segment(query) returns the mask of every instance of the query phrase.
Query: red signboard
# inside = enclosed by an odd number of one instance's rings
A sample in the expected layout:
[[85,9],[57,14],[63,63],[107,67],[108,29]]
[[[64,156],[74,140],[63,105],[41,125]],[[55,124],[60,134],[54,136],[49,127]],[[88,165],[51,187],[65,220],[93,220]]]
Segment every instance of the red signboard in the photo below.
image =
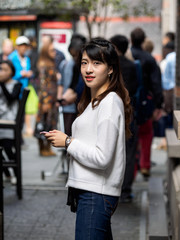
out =
[[0,21],[35,21],[37,18],[37,16],[33,15],[20,15],[22,16],[14,15],[15,16],[3,15],[5,16],[0,16]]
[[40,25],[41,28],[45,28],[48,29],[46,28],[53,29],[72,29],[72,23],[70,22],[55,22],[51,21],[53,22],[42,22]]
[[66,43],[66,34],[61,33],[63,34],[55,34],[51,33],[53,34],[42,34],[42,36],[44,36],[51,35],[53,38],[55,42],[62,43]]

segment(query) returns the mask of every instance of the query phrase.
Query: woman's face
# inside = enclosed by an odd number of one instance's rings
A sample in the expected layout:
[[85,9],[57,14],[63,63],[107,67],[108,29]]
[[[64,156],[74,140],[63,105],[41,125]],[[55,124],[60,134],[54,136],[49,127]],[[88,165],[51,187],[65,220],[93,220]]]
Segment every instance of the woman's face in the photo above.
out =
[[53,42],[52,44],[50,44],[48,49],[48,53],[51,59],[55,59],[56,55],[56,51],[54,47],[54,46]]
[[2,63],[0,66],[0,82],[5,82],[11,79],[12,77],[12,71],[9,65],[5,63]]
[[109,84],[109,76],[113,71],[111,67],[110,67],[105,63],[95,60],[91,60],[88,56],[86,52],[84,52],[82,56],[81,65],[81,73],[86,85],[91,89],[91,94],[93,99],[102,93],[108,88]]

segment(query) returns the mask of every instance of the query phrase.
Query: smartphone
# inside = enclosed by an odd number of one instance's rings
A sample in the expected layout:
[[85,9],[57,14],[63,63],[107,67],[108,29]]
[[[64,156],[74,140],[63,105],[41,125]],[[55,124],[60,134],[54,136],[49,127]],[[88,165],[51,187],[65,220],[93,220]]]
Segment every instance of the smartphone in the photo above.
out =
[[49,133],[47,131],[44,131],[40,132],[40,134],[44,134]]

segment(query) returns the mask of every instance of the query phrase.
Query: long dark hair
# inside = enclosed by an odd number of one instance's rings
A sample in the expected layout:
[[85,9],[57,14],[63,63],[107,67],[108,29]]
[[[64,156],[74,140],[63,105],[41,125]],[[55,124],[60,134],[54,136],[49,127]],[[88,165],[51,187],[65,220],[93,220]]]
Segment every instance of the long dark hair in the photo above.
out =
[[[126,136],[130,138],[131,134],[129,127],[131,120],[132,106],[131,108],[129,94],[126,88],[125,87],[123,79],[120,71],[119,58],[115,49],[112,43],[102,38],[94,38],[96,39],[92,39],[88,44],[87,43],[81,51],[79,61],[81,61],[83,53],[84,52],[86,52],[89,58],[93,60],[97,60],[107,64],[108,66],[113,68],[113,71],[110,77],[110,80],[109,85],[106,91],[105,91],[96,98],[92,100],[92,107],[95,108],[108,93],[112,92],[116,92],[122,100],[124,104],[125,118],[125,124]],[[80,101],[78,105],[78,108],[79,114],[83,113],[83,112],[87,106],[91,101],[91,95],[90,88],[85,85],[85,87]]]

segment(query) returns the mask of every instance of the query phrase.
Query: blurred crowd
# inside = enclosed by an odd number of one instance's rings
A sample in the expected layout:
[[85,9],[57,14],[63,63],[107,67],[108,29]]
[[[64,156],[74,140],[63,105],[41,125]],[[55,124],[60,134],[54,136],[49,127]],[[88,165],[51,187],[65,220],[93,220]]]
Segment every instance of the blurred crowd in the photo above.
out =
[[[78,114],[77,107],[80,98],[83,91],[84,85],[80,72],[78,58],[80,50],[87,40],[82,34],[73,33],[68,49],[71,56],[71,60],[67,60],[63,52],[55,48],[54,39],[49,35],[43,36],[40,50],[38,50],[36,39],[31,37],[19,36],[16,40],[15,47],[10,39],[4,39],[2,46],[2,52],[0,55],[0,119],[5,119],[14,120],[16,116],[18,107],[18,103],[22,96],[23,89],[27,87],[31,90],[26,103],[24,116],[22,124],[22,130],[25,129],[25,135],[36,137],[39,148],[39,154],[44,157],[49,156],[55,156],[55,152],[51,149],[51,145],[40,132],[59,128],[64,130],[67,135],[71,136],[71,126],[73,122]],[[152,164],[151,159],[151,148],[153,137],[161,137],[161,144],[156,148],[166,150],[166,145],[165,130],[172,127],[173,97],[173,93],[175,85],[175,63],[176,59],[175,46],[175,34],[171,32],[166,33],[162,42],[162,60],[158,63],[153,55],[154,43],[146,35],[145,31],[140,28],[135,28],[131,33],[128,40],[126,36],[118,34],[113,36],[109,39],[114,45],[118,54],[121,71],[125,85],[130,95],[133,112],[131,127],[132,136],[126,143],[126,168],[121,197],[121,202],[131,202],[133,198],[132,185],[138,171],[140,171],[145,180],[148,180]],[[4,162],[14,158],[13,138],[12,133],[7,130],[1,128],[0,137],[0,144],[4,149]],[[16,175],[15,169],[13,174],[6,169],[4,171],[6,178],[12,180]],[[63,122],[59,122],[60,114],[62,114]],[[32,126],[32,119],[35,119],[35,124]],[[23,133],[22,135],[22,145],[24,144]]]

